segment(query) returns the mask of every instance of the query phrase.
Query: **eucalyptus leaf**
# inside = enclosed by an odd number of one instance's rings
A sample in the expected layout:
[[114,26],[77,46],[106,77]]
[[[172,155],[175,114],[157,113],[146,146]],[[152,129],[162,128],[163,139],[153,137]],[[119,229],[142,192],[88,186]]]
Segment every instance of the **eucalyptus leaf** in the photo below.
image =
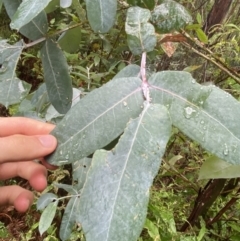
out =
[[159,33],[167,33],[180,30],[180,29],[185,27],[188,24],[192,22],[192,18],[191,16],[185,8],[185,7],[178,3],[174,1],[170,0],[168,0],[159,5],[153,10],[151,20]]
[[75,223],[76,223],[77,216],[79,212],[79,204],[80,198],[78,197],[72,197],[69,201],[66,207],[63,215],[61,224],[60,228],[60,232],[59,234],[62,241],[63,241],[67,240],[70,236],[70,235]]
[[215,156],[210,156],[212,157],[207,158],[201,167],[199,173],[199,179],[208,179],[227,178],[235,178],[240,177],[240,165],[234,165],[227,162]]
[[87,14],[88,19],[91,26],[94,31],[98,33],[104,33],[108,32],[113,25],[114,24],[117,8],[117,0],[100,0],[102,1],[96,0],[86,0]]
[[165,148],[171,133],[171,123],[168,112],[165,107],[157,104],[153,105],[146,102],[143,112],[138,118],[131,120],[120,139],[118,144],[112,151],[98,150],[94,154],[91,167],[88,172],[87,179],[82,192],[79,207],[79,221],[82,225],[85,234],[88,241],[93,241],[97,240],[106,241],[133,241],[137,240],[141,232],[146,218],[149,195],[149,189],[152,184],[154,178],[158,171]]
[[76,162],[72,163],[73,174],[73,180],[77,183],[76,185],[78,190],[81,190],[86,180],[87,173],[91,165],[92,158],[85,157],[81,159],[78,161],[74,161]]
[[13,29],[19,30],[22,27],[27,24],[35,18],[40,12],[44,10],[44,8],[48,5],[51,0],[45,0],[37,1],[33,0],[29,0],[27,1],[23,1],[18,8],[12,19],[10,26]]
[[140,8],[141,7],[131,7],[130,9],[129,7],[127,14],[127,18],[125,26],[125,29],[127,33],[127,38],[129,47],[133,54],[137,55],[142,53],[143,52],[148,52],[153,50],[156,45],[157,40],[155,34],[155,30],[152,24],[148,23],[148,21],[151,15],[149,10]]
[[[42,37],[44,37],[47,32],[48,28],[48,23],[46,13],[43,11],[42,11],[28,23],[19,29],[19,32],[31,40],[36,40]],[[20,0],[10,0],[12,1],[7,0],[3,0],[4,6],[10,18],[13,19],[13,17],[22,1]]]
[[57,43],[52,40],[53,39],[48,39],[45,43],[41,50],[41,58],[43,65],[44,75],[44,79],[46,83],[47,90],[49,99],[54,107],[60,114],[64,114],[71,108],[72,96],[73,95],[72,88],[71,78],[68,70],[68,66],[65,57],[62,52]]
[[63,119],[51,133],[58,139],[58,147],[47,159],[49,163],[56,165],[61,165],[74,162],[93,153],[97,149],[104,147],[122,133],[128,120],[136,117],[142,112],[143,97],[141,87],[141,80],[136,77],[131,77],[127,78],[118,78],[113,80],[102,86],[102,87],[91,92],[77,103],[65,116]]
[[150,79],[149,78],[151,96],[154,103],[160,103],[168,107],[173,124],[189,137],[201,144],[201,146],[211,153],[228,162],[234,164],[239,164],[240,162],[239,155],[240,157],[240,103],[229,94],[220,89],[215,86],[203,86],[197,83],[196,82],[189,73],[177,71],[165,71],[152,75]]
[[9,106],[10,105],[20,103],[21,101],[28,93],[30,91],[31,85],[27,83],[22,81],[18,78],[17,77],[15,72],[16,70],[17,64],[23,49],[23,42],[21,41],[17,42],[15,45],[10,45],[5,41],[7,40],[0,40],[0,53],[1,51],[0,62],[1,66],[0,71],[0,102],[8,108]]
[[[73,53],[77,51],[79,48],[79,47],[81,40],[81,27],[79,26],[72,29],[70,29],[63,33],[58,40],[58,44],[60,45],[61,49],[69,53]],[[72,26],[73,24],[73,23],[69,25]]]
[[56,202],[51,202],[44,210],[40,218],[39,225],[39,231],[41,235],[50,227],[54,217],[57,209],[58,201],[54,201]]
[[51,203],[56,201],[57,200],[57,196],[55,194],[51,193],[46,193],[44,194],[43,194],[38,198],[37,203],[37,208],[38,210],[42,210]]

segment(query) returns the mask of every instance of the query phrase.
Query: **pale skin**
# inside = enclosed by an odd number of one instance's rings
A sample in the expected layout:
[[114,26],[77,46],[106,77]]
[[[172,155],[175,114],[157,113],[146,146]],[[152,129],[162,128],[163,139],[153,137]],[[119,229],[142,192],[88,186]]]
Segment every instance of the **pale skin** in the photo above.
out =
[[[28,180],[33,189],[37,191],[43,191],[47,185],[47,169],[54,169],[54,167],[46,163],[46,161],[42,158],[54,151],[57,145],[57,141],[55,137],[49,134],[54,127],[54,125],[49,124],[26,118],[18,117],[11,117],[7,118],[0,118],[0,180],[6,180],[18,176]],[[15,209],[20,212],[26,212],[33,202],[34,196],[32,192],[16,185],[4,186],[0,187],[0,206],[10,205],[14,205]],[[41,160],[42,164],[34,162],[36,159]]]

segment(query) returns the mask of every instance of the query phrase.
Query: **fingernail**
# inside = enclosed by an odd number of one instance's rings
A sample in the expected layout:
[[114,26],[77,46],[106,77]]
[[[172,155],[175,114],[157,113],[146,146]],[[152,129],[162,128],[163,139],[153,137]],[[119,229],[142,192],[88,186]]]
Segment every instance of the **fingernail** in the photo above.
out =
[[44,147],[52,147],[54,142],[55,142],[55,138],[53,136],[49,135],[43,135],[45,136],[40,136],[38,137],[41,143]]

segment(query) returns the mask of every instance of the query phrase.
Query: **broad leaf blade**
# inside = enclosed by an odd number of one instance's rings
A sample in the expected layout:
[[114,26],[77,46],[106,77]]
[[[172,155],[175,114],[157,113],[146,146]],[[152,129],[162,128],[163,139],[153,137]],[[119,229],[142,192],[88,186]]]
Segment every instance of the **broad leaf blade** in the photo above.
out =
[[20,102],[28,93],[30,91],[31,85],[18,79],[15,72],[16,70],[17,64],[23,49],[23,44],[21,41],[17,43],[14,45],[9,45],[5,40],[1,40],[0,43],[0,53],[1,51],[0,62],[1,66],[0,71],[0,102],[8,108],[9,105],[15,104]]
[[148,21],[150,17],[150,11],[146,9],[144,9],[137,7],[132,7],[128,9],[126,22],[125,29],[128,35],[128,44],[131,51],[136,55],[140,54],[143,52],[148,52],[153,50],[156,44],[156,41],[155,30],[152,24],[148,23]]
[[51,0],[45,0],[37,1],[33,0],[29,0],[27,1],[23,1],[20,5],[16,12],[12,18],[12,21],[10,25],[12,29],[14,29],[18,30],[22,27],[27,24],[40,14],[48,4]]
[[233,165],[222,160],[215,156],[213,156],[205,160],[205,161],[201,167],[199,173],[199,179],[208,179],[227,178],[235,178],[240,177],[240,165]]
[[[62,34],[58,40],[58,44],[60,45],[61,49],[69,53],[72,53],[78,50],[81,40],[81,27],[79,26],[72,29],[70,29]],[[70,26],[72,25],[74,24],[70,24]]]
[[153,179],[157,173],[160,166],[162,156],[171,133],[171,125],[168,113],[165,107],[158,105],[153,105],[147,104],[140,117],[131,121],[130,122],[116,147],[113,151],[97,150],[94,155],[81,196],[80,203],[79,220],[82,225],[88,241],[93,241],[97,240],[106,241],[135,241],[139,236],[144,225],[146,215],[149,196],[149,189],[152,184]]
[[58,201],[54,201],[56,202],[51,202],[44,210],[40,218],[39,225],[39,231],[41,235],[50,227],[54,217],[57,209]]
[[78,214],[79,202],[80,198],[78,197],[72,197],[69,201],[65,209],[64,214],[62,218],[59,235],[60,235],[61,240],[65,241],[66,240],[68,239],[71,234],[73,227],[76,222],[77,214]]
[[153,75],[149,80],[151,87],[151,96],[154,103],[159,103],[168,106],[171,117],[174,125],[191,138],[201,144],[202,147],[222,159],[234,164],[240,163],[240,121],[240,103],[230,95],[227,93],[214,86],[203,86],[197,83],[188,72],[168,71]]
[[87,14],[88,19],[93,30],[98,33],[104,33],[108,32],[113,25],[114,24],[117,8],[117,0],[86,0]]
[[180,4],[174,1],[170,0],[159,5],[153,10],[152,15],[151,21],[155,24],[156,28],[156,30],[160,33],[168,33],[176,30],[177,31],[184,27],[188,24],[192,22],[192,18],[191,16],[185,8]]
[[83,186],[86,180],[87,173],[90,167],[92,159],[90,158],[85,157],[80,160],[73,163],[72,164],[73,174],[72,172],[73,180],[78,183],[76,185],[78,190],[82,189]]
[[55,194],[51,193],[46,193],[42,195],[40,196],[42,197],[38,198],[37,204],[37,208],[38,210],[42,210],[51,203],[57,200],[57,196]]
[[129,65],[122,69],[119,73],[115,75],[113,79],[119,78],[132,77],[139,77],[140,75],[140,66],[134,64],[130,64],[132,65]]
[[141,88],[141,79],[132,77],[130,78],[120,78],[112,80],[102,87],[91,92],[74,106],[65,116],[61,122],[57,126],[52,133],[58,140],[58,146],[54,153],[48,156],[48,162],[55,165],[62,165],[67,163],[71,163],[91,154],[96,150],[105,146],[121,134],[130,118],[136,118],[142,111],[143,98]]
[[[44,37],[47,32],[48,28],[48,23],[46,15],[47,14],[43,11],[42,11],[26,25],[19,29],[19,32],[31,40],[36,40],[42,37]],[[7,0],[3,0],[5,8],[10,18],[12,19],[17,10],[19,6],[22,1],[20,0],[10,0],[12,1]]]
[[68,66],[65,58],[61,50],[56,43],[52,39],[48,39],[45,43],[41,50],[41,58],[43,65],[44,75],[44,79],[46,83],[48,95],[50,100],[54,107],[59,113],[64,114],[69,110],[71,106],[72,96],[73,94],[72,89],[71,78],[68,71]]

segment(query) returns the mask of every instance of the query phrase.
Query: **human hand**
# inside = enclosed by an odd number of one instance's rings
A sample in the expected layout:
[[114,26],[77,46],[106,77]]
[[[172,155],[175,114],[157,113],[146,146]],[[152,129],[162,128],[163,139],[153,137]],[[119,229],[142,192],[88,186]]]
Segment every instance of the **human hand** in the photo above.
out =
[[[53,167],[44,161],[43,157],[53,152],[57,145],[57,139],[48,133],[55,127],[53,125],[22,117],[15,117],[5,118],[0,118],[0,180],[4,180],[18,176],[28,180],[30,184],[35,190],[40,191],[44,190],[47,185],[47,172],[46,167],[53,170]],[[13,205],[20,212],[25,212],[33,202],[33,193],[17,185],[13,185],[11,186],[6,186],[0,187],[0,206],[5,205]],[[38,159],[42,161],[43,165],[40,164],[33,161],[34,159]]]

